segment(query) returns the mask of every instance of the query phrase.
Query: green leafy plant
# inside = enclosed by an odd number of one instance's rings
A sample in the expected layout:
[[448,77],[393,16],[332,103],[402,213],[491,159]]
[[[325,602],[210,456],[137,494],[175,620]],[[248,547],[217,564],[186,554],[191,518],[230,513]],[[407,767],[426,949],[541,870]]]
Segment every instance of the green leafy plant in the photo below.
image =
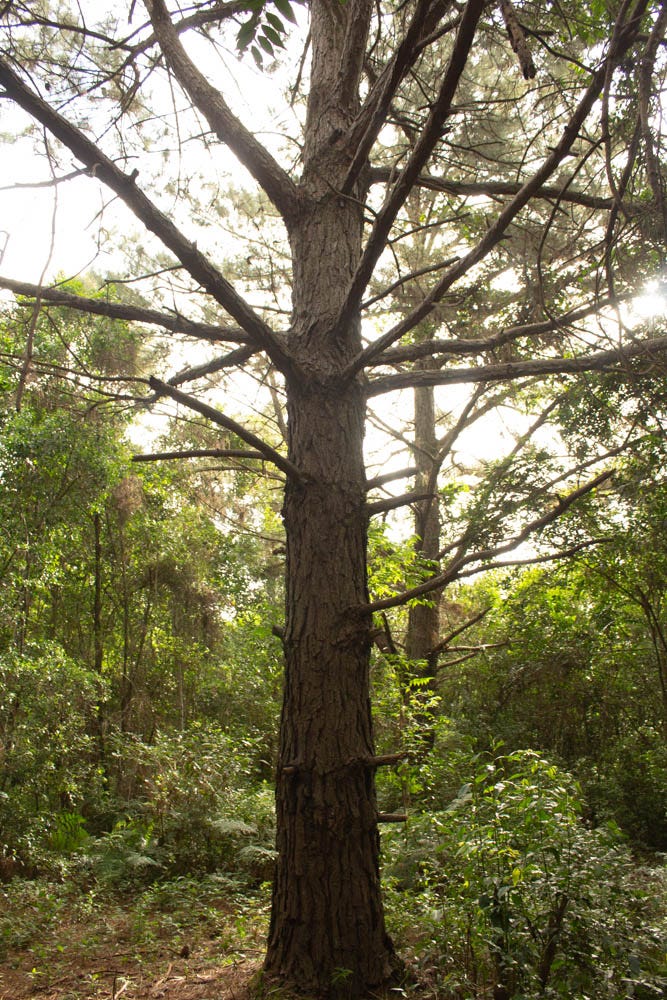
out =
[[[659,995],[665,984],[664,948],[667,935],[667,914],[660,902],[666,881],[663,868],[645,869],[640,871],[614,828],[589,829],[584,825],[578,787],[570,776],[533,751],[519,751],[509,754],[477,757],[470,777],[445,811],[416,816],[406,836],[414,861],[408,883],[394,876],[405,845],[397,841],[387,874],[394,877],[394,904],[413,917],[416,909],[422,916],[412,943],[421,965],[430,968],[439,983],[463,996],[485,996],[491,988],[497,998],[586,996],[592,998]],[[403,894],[412,894],[412,903],[407,907]],[[404,922],[403,934],[412,933]]]

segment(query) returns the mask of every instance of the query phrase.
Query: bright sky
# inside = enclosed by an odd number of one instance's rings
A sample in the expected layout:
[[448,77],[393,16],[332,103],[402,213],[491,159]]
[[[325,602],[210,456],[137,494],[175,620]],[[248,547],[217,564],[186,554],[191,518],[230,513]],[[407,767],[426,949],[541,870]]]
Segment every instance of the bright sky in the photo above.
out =
[[[55,186],[35,187],[30,185],[44,183],[46,173],[44,158],[36,154],[33,141],[24,135],[12,143],[4,143],[0,160],[0,232],[1,274],[19,280],[37,283],[46,267],[48,279],[61,272],[69,274],[88,269],[97,252],[97,227],[94,220],[102,205],[101,187],[92,178],[81,177]],[[25,117],[10,113],[4,101],[2,121],[3,133],[25,125]],[[51,248],[53,228],[55,233]]]

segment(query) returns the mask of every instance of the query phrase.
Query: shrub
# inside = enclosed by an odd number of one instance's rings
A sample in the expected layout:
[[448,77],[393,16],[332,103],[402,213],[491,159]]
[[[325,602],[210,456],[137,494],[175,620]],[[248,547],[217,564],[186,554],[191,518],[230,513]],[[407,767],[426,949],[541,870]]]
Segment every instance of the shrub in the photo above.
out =
[[47,644],[24,655],[8,653],[0,657],[0,745],[2,749],[2,765],[0,777],[0,857],[15,859],[25,868],[41,867],[45,861],[45,853],[62,848],[67,851],[80,844],[85,837],[81,812],[86,802],[101,795],[102,779],[95,740],[90,731],[104,687],[97,676],[72,660],[55,644]]
[[[582,821],[578,790],[571,777],[532,751],[519,751],[506,756],[476,759],[476,770],[446,810],[412,819],[404,844],[395,833],[387,847],[390,909],[401,933],[412,937],[415,954],[441,985],[461,997],[492,996],[497,1000],[542,997],[608,998],[661,996],[667,981],[665,962],[666,910],[657,908],[667,886],[664,869],[638,869],[615,828],[587,829]],[[396,868],[407,845],[413,859],[411,879],[406,884],[404,867],[398,880]],[[401,915],[409,912],[413,923],[415,906],[420,911],[416,934]],[[413,905],[406,905],[405,892],[411,893]]]

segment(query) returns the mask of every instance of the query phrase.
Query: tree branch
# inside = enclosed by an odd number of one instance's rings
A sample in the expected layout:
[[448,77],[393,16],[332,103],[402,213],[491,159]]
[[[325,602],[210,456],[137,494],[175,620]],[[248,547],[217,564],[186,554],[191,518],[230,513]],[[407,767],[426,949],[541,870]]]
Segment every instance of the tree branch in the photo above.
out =
[[[363,613],[381,611],[404,605],[417,598],[443,588],[461,576],[479,572],[502,564],[493,561],[499,556],[516,548],[529,537],[538,533],[559,518],[579,500],[613,476],[613,470],[607,470],[561,499],[544,514],[525,525],[523,529],[507,542],[492,548],[476,551],[457,557],[445,571],[432,577],[421,584],[393,597],[370,603],[360,609]],[[487,563],[467,573],[463,573],[464,568],[472,563]],[[537,557],[533,561],[545,561],[555,556]],[[586,541],[581,547],[591,543]]]
[[[225,19],[233,17],[238,14],[252,10],[252,0],[228,0],[228,2],[217,2],[206,4],[206,8],[201,8],[177,21],[172,23],[174,29],[179,35],[191,28],[204,28],[211,23],[219,23]],[[130,49],[131,57],[144,52],[158,40],[154,32],[140,42],[132,45]],[[114,47],[128,48],[130,40],[135,37],[142,30],[141,28],[134,31],[119,43],[115,43]],[[151,22],[147,22],[143,27],[147,26]]]
[[456,637],[471,628],[485,617],[490,611],[492,607],[488,606],[479,612],[470,619],[452,631],[435,646],[431,650],[429,656],[438,655],[445,650]]
[[227,368],[241,366],[255,354],[254,347],[241,347],[219,358],[214,359],[201,365],[188,368],[178,373],[168,380],[168,384],[173,386],[178,385],[214,374]]
[[[349,378],[353,377],[375,358],[416,326],[429,314],[451,286],[485,257],[504,237],[511,222],[536,194],[568,154],[602,90],[609,72],[623,57],[636,37],[648,0],[638,0],[636,7],[625,22],[617,22],[606,58],[594,74],[590,84],[565,128],[560,140],[538,170],[523,185],[476,246],[446,273],[417,307],[402,320],[363,351],[344,373]],[[350,303],[359,299],[355,283],[362,278],[361,270],[365,260],[363,256],[348,299]],[[409,164],[403,173],[412,185],[418,177],[409,175]],[[370,237],[369,244],[374,238],[375,229]],[[366,282],[371,275],[368,271]]]
[[[489,352],[521,338],[540,337],[556,331],[565,330],[573,324],[599,311],[612,303],[612,298],[603,298],[571,310],[563,315],[538,322],[505,329],[490,337],[477,339],[458,339],[425,341],[420,343],[388,349],[371,363],[371,367],[383,365],[391,365],[437,355],[451,355],[455,356],[476,355]],[[615,297],[615,303],[630,298],[629,294]]]
[[265,460],[265,456],[262,452],[239,449],[192,449],[157,453],[134,454],[131,461],[137,463],[170,460],[177,460],[191,458],[232,458],[260,460]]
[[663,40],[667,23],[667,7],[663,4],[655,22],[640,64],[638,77],[639,89],[638,99],[639,111],[639,121],[643,140],[647,179],[655,200],[656,215],[659,217],[663,244],[667,243],[667,204],[665,200],[664,179],[659,157],[656,153],[652,132],[654,113],[651,108],[651,74],[659,44]]
[[621,347],[574,358],[548,358],[466,368],[456,368],[443,371],[421,371],[381,377],[370,381],[367,386],[368,397],[406,388],[458,384],[474,384],[516,380],[523,377],[537,376],[564,375],[590,371],[611,372],[619,371],[625,362],[635,359],[641,359],[653,362],[667,363],[667,335],[657,338],[626,344]]
[[457,579],[468,577],[483,571],[521,566],[534,565],[569,558],[579,552],[596,545],[604,544],[609,540],[601,537],[585,540],[565,550],[522,558],[503,560],[496,560],[483,567],[478,567],[463,571],[458,575]]
[[205,76],[195,65],[185,51],[163,0],[144,0],[155,32],[168,66],[197,109],[201,112],[218,138],[228,146],[265,192],[288,224],[298,211],[301,200],[296,186],[289,176],[248,129],[234,115],[219,91],[210,84]]
[[195,337],[213,342],[227,342],[244,344],[247,340],[247,335],[241,328],[223,327],[189,320],[177,314],[173,315],[142,307],[81,296],[66,291],[58,286],[42,287],[0,276],[0,286],[18,295],[34,298],[39,297],[52,305],[73,309],[78,311],[127,321],[159,326],[169,331]]
[[125,174],[82,132],[65,119],[24,83],[4,59],[0,56],[0,81],[9,97],[60,141],[89,169],[92,176],[100,180],[116,193],[148,230],[155,234],[166,247],[172,251],[190,275],[206,289],[246,332],[247,338],[264,350],[282,372],[293,371],[295,366],[284,341],[251,308],[224,277],[197,248],[196,244],[187,240],[170,219],[157,208],[136,184],[136,174]]
[[409,492],[400,496],[385,498],[381,500],[368,502],[366,506],[367,513],[372,516],[379,513],[383,513],[410,504],[433,499],[433,493],[421,493]]
[[[415,181],[415,186],[438,192],[466,196],[508,197],[517,195],[523,186],[520,182],[487,181],[474,182],[458,181],[427,174],[420,174]],[[614,203],[614,198],[597,196],[570,189],[547,185],[543,185],[534,193],[533,198],[557,201],[561,203],[568,203],[599,210],[610,210]],[[390,167],[373,167],[370,173],[370,184],[386,183],[394,180],[400,173]]]
[[275,465],[289,477],[298,481],[304,481],[304,474],[291,462],[256,435],[235,421],[208,404],[184,393],[174,387],[152,376],[149,380],[150,387],[160,396],[167,396],[182,405],[199,413],[214,423],[236,434],[239,438],[252,446],[266,459]]
[[376,302],[389,295],[410,281],[422,276],[436,272],[450,266],[461,258],[457,256],[426,266],[414,270],[402,276],[381,291],[362,303],[361,308],[366,309]]
[[536,70],[529,47],[528,47],[525,34],[511,0],[500,0],[500,8],[512,48],[518,59],[525,79],[533,79],[536,75]]
[[405,167],[391,189],[376,219],[344,303],[337,319],[337,325],[343,330],[358,307],[374,268],[384,248],[388,234],[416,179],[440,138],[443,126],[451,111],[451,104],[468,57],[479,21],[486,0],[468,0],[462,16],[447,68],[437,97],[432,106],[427,122]]
[[366,487],[367,491],[381,486],[397,479],[414,477],[418,470],[414,467],[409,467],[377,476],[372,479],[367,481]]
[[350,194],[360,173],[365,166],[369,154],[385,121],[386,114],[398,86],[414,61],[417,44],[433,4],[433,0],[418,0],[412,18],[404,36],[390,61],[379,75],[354,124],[349,144],[355,152],[342,188],[342,194]]

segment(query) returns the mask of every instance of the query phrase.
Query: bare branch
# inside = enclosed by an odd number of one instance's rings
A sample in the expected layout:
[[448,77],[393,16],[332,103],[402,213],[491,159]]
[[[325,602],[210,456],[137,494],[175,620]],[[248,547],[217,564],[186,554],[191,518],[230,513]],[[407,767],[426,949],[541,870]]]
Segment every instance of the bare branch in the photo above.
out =
[[627,362],[634,359],[663,364],[667,363],[667,335],[651,339],[630,343],[617,348],[572,358],[548,358],[466,368],[454,368],[443,371],[420,371],[382,377],[369,381],[366,392],[369,397],[410,387],[419,387],[440,385],[485,383],[515,380],[524,377],[562,375],[593,371],[604,372],[621,372]]
[[47,180],[38,182],[16,182],[12,184],[0,186],[0,191],[23,190],[44,189],[54,187],[64,182],[75,179],[87,174],[86,169],[80,168],[63,175],[55,176]]
[[399,496],[390,497],[367,503],[366,508],[367,512],[371,515],[382,513],[404,506],[423,501],[433,499],[433,493],[420,493],[410,492]]
[[196,244],[188,241],[169,218],[159,210],[136,184],[136,173],[126,175],[81,131],[66,120],[23,82],[4,59],[0,57],[0,81],[9,97],[32,117],[40,122],[82,162],[89,168],[91,174],[112,189],[141,222],[171,250],[191,276],[203,286],[246,332],[249,340],[265,351],[282,371],[293,370],[295,366],[284,341],[257,315],[224,277],[197,248]]
[[167,381],[172,386],[178,385],[214,374],[227,368],[241,366],[253,356],[255,349],[251,347],[241,347],[219,358],[214,359],[201,365],[188,368],[178,373]]
[[230,458],[260,460],[264,461],[266,457],[262,452],[239,449],[191,449],[157,453],[136,454],[132,456],[132,461],[137,463],[195,458]]
[[452,641],[464,632],[471,628],[485,617],[490,611],[492,607],[488,606],[461,625],[452,631],[437,644],[431,651],[430,655],[437,655],[447,649]]
[[287,223],[296,215],[301,200],[297,188],[289,176],[255,137],[232,112],[221,94],[195,65],[185,51],[163,0],[145,0],[157,38],[168,65],[177,80],[197,108],[203,115],[218,138],[228,146],[265,192]]
[[[483,354],[497,349],[518,339],[544,337],[550,333],[568,329],[575,323],[601,310],[612,303],[611,298],[598,299],[563,314],[538,322],[507,328],[490,337],[477,339],[432,340],[402,347],[390,348],[372,362],[372,367],[383,365],[392,365],[408,361],[414,361],[428,356],[445,355],[459,356]],[[616,298],[617,302],[630,298],[630,293]]]
[[390,191],[377,217],[337,320],[337,325],[342,329],[346,326],[351,316],[357,309],[374,268],[384,247],[387,236],[417,177],[440,139],[443,126],[451,111],[451,104],[468,57],[484,5],[484,0],[468,0],[459,27],[447,68],[439,91],[421,135],[406,165]]
[[[475,657],[483,650],[482,646],[470,652],[467,652],[449,661],[436,665],[434,673],[437,679],[445,669],[459,664]],[[432,657],[435,654],[431,654]]]
[[258,450],[264,457],[275,465],[289,477],[298,481],[304,481],[304,474],[291,462],[256,435],[231,418],[228,417],[215,408],[197,399],[152,376],[149,380],[150,387],[160,396],[166,396],[207,418],[212,422],[236,434],[239,438]]
[[366,488],[369,490],[379,487],[397,479],[414,477],[418,471],[415,467],[411,467],[388,473],[375,477],[367,482]]
[[513,50],[517,56],[525,79],[533,79],[536,75],[536,70],[524,31],[519,21],[515,8],[510,0],[500,0],[500,8],[510,41]]
[[366,309],[376,302],[389,295],[410,281],[422,276],[436,272],[450,266],[461,258],[457,256],[437,263],[422,267],[404,275],[388,286],[380,292],[362,303],[362,309]]
[[418,0],[412,18],[404,36],[390,61],[378,77],[352,129],[350,145],[355,152],[342,188],[343,194],[350,194],[385,121],[386,114],[399,84],[414,61],[418,41],[422,33],[428,16],[433,6],[433,0]]
[[[220,23],[221,21],[252,9],[251,0],[225,0],[218,2],[211,3],[172,23],[174,29],[179,35],[191,28],[203,28],[212,23]],[[157,41],[156,33],[152,33],[146,38],[131,47],[132,57],[145,51]],[[146,25],[141,26],[120,43],[115,43],[115,47],[129,48],[128,44]]]
[[0,276],[0,286],[18,295],[34,298],[39,297],[53,305],[72,309],[82,312],[151,325],[159,326],[169,331],[195,337],[213,342],[245,343],[248,339],[246,333],[241,329],[202,323],[189,320],[177,314],[162,313],[156,310],[101,299],[84,297],[66,291],[58,286],[40,288],[40,286],[23,282]]
[[[520,182],[489,181],[475,182],[459,181],[427,174],[420,174],[415,181],[415,186],[438,192],[464,196],[512,197],[519,193],[522,187]],[[614,198],[602,197],[571,189],[547,185],[543,185],[533,194],[534,198],[568,203],[599,210],[610,210],[614,203]],[[399,176],[398,172],[389,167],[373,167],[370,174],[370,183],[386,183]]]

